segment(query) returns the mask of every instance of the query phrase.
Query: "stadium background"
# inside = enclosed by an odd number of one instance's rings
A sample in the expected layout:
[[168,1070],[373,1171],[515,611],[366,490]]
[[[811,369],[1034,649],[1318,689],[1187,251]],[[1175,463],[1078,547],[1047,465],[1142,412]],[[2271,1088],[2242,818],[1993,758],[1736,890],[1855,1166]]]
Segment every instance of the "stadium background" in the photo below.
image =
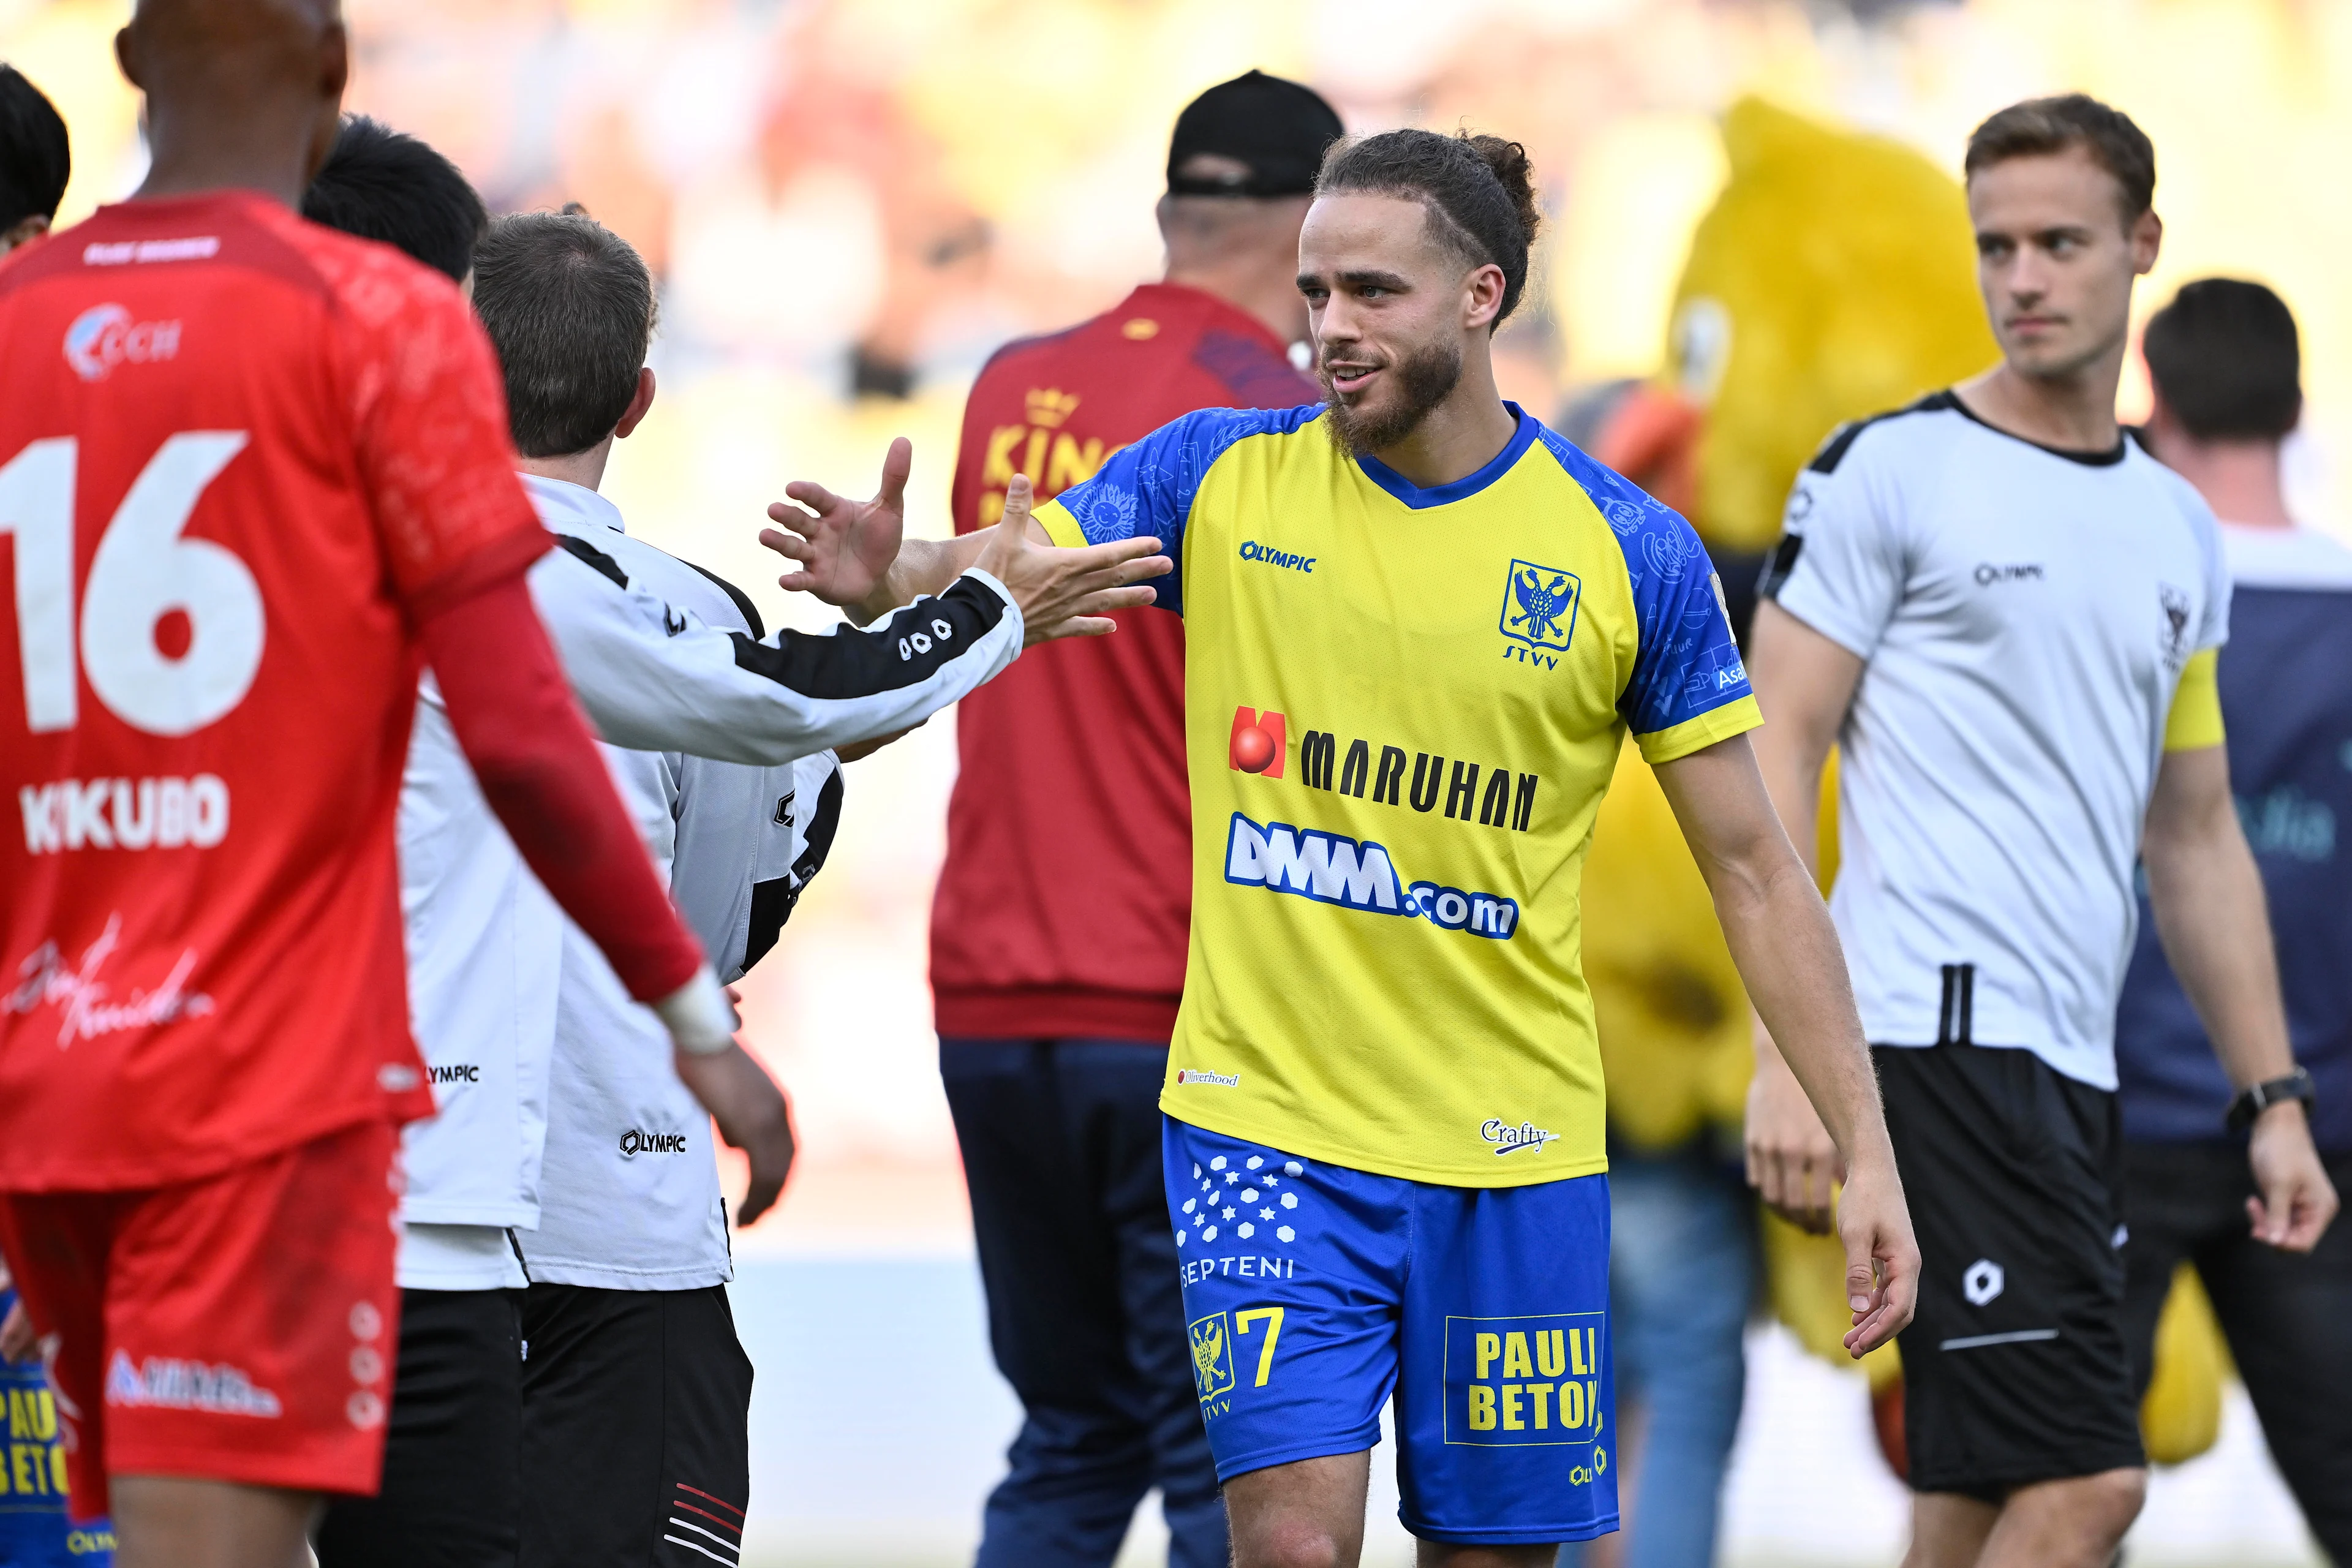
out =
[[[639,247],[662,279],[661,401],[618,452],[606,487],[640,532],[745,584],[771,619],[821,626],[817,606],[786,605],[752,536],[788,477],[865,490],[891,435],[916,440],[915,524],[940,532],[962,392],[994,344],[1102,310],[1160,265],[1151,216],[1172,116],[1201,88],[1254,65],[1315,82],[1357,129],[1469,123],[1528,143],[1553,216],[1530,305],[1504,334],[1506,394],[1547,411],[1581,385],[1662,372],[1674,291],[1696,226],[1727,177],[1718,116],[1743,94],[1913,145],[1946,169],[1981,115],[2021,96],[2079,87],[2126,107],[2157,141],[2167,244],[2143,316],[2187,279],[2220,271],[2271,282],[2301,317],[2310,409],[2289,465],[2299,515],[2339,531],[2352,515],[2352,291],[2338,282],[2352,210],[2333,195],[2352,131],[2352,5],[2340,0],[1978,0],[1971,5],[1640,0],[345,0],[359,54],[350,102],[449,152],[499,211],[578,200]],[[778,1214],[739,1239],[738,1312],[759,1367],[750,1563],[952,1563],[968,1546],[1016,1409],[988,1363],[952,1131],[937,1080],[922,954],[953,744],[945,719],[856,769],[839,846],[778,950],[746,983],[748,1037],[795,1096],[803,1161]],[[1759,1327],[1725,1529],[1731,1563],[1887,1563],[1900,1551],[1904,1499],[1871,1447],[1862,1382],[1806,1357],[1780,1330]],[[72,124],[76,174],[62,220],[130,190],[142,170],[134,98],[114,70],[108,41],[124,0],[0,0],[0,52],[51,93]],[[2215,1450],[2157,1479],[2130,1549],[2135,1564],[2314,1563],[2241,1396],[2232,1394]],[[1411,1561],[1379,1464],[1368,1564]],[[2144,374],[2126,371],[2126,416],[2144,407]],[[1149,1518],[1129,1545],[1138,1562],[1153,1545]]]

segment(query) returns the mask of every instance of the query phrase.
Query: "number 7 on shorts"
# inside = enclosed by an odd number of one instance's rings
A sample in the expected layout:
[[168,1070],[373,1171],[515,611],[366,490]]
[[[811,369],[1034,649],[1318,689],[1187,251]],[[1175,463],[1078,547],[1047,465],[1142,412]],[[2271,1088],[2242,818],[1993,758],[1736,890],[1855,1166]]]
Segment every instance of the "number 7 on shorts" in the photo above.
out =
[[1285,1313],[1284,1307],[1274,1306],[1244,1310],[1236,1314],[1234,1321],[1237,1334],[1247,1335],[1254,1321],[1264,1320],[1268,1323],[1265,1343],[1260,1354],[1254,1386],[1265,1386],[1267,1383]]

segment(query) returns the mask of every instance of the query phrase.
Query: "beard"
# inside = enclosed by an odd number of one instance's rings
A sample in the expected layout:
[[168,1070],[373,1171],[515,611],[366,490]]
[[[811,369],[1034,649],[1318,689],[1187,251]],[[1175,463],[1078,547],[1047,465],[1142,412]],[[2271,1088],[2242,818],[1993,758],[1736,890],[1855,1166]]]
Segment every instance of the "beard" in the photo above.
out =
[[1429,413],[1453,392],[1463,372],[1463,357],[1459,342],[1451,339],[1415,350],[1391,363],[1394,384],[1384,407],[1349,409],[1334,387],[1328,362],[1318,360],[1317,372],[1328,409],[1327,432],[1336,447],[1357,459],[1391,447],[1409,437]]

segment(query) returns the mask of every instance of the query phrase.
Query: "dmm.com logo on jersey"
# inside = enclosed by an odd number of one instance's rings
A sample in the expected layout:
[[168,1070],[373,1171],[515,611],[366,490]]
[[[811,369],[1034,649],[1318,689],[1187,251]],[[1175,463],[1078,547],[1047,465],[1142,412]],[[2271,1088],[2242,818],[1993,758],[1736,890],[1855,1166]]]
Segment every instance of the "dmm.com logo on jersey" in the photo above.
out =
[[1281,823],[1259,825],[1237,811],[1231,818],[1225,871],[1228,883],[1263,888],[1365,912],[1423,918],[1439,927],[1506,941],[1515,933],[1520,911],[1516,900],[1499,894],[1467,892],[1424,880],[1405,887],[1383,845]]
[[1596,1446],[1585,1479],[1605,1473],[1608,1459],[1598,1445],[1603,1434],[1605,1409],[1603,1361],[1605,1312],[1594,1311],[1517,1317],[1447,1317],[1444,1358],[1444,1437],[1448,1444],[1480,1446]]

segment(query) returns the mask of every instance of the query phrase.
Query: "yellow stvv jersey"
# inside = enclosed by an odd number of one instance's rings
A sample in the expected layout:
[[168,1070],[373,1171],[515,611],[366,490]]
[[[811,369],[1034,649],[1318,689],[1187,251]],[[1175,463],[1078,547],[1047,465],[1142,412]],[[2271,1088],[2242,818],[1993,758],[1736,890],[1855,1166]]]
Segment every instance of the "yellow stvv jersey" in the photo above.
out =
[[1453,1185],[1507,1187],[1605,1170],[1602,1087],[1591,998],[1580,968],[1579,880],[1594,816],[1629,726],[1652,763],[1669,762],[1760,722],[1703,548],[1684,521],[1515,407],[1517,435],[1493,463],[1455,484],[1422,490],[1374,459],[1348,458],[1328,437],[1318,409],[1198,411],[1143,438],[1037,513],[1065,546],[1153,533],[1179,564],[1160,595],[1187,618],[1187,746],[1193,818],[1193,912],[1185,989],[1160,1104],[1177,1120],[1359,1170]]

